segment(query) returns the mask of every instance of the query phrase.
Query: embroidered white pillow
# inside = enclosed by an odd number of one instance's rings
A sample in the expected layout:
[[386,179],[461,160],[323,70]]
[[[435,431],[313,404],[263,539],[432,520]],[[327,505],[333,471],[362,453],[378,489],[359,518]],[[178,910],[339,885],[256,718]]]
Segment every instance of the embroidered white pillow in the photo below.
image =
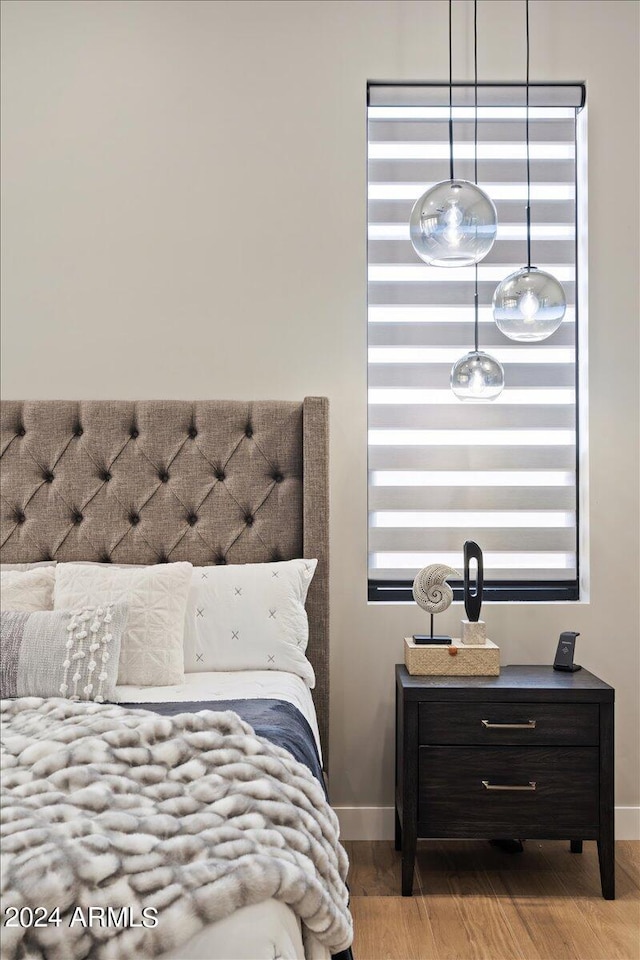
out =
[[184,682],[184,633],[185,613],[191,580],[192,564],[184,562],[142,567],[118,567],[110,565],[90,565],[79,563],[57,563],[53,609],[74,609],[112,603],[122,603],[128,606],[129,614],[121,645],[117,684],[150,685],[169,685]]
[[308,621],[304,603],[318,560],[296,559],[284,562],[194,567],[185,627],[185,672],[255,670],[273,670],[290,672],[301,676],[311,688],[316,684],[313,669],[305,655],[308,639]]
[[55,566],[48,566],[31,569],[26,571],[3,569],[0,573],[0,609],[29,612],[52,610],[55,578]]

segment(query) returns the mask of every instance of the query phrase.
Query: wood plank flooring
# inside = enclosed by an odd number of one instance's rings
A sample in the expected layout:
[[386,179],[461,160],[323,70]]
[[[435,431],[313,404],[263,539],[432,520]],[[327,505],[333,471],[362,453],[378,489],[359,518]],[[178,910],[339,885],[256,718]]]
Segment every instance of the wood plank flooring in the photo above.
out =
[[585,841],[583,854],[570,854],[568,842],[526,841],[523,854],[510,854],[483,841],[419,841],[413,898],[400,897],[400,856],[389,842],[344,842],[351,861],[349,879],[355,930],[354,960],[640,960],[640,841],[616,842],[616,901],[605,901],[601,898],[596,843]]

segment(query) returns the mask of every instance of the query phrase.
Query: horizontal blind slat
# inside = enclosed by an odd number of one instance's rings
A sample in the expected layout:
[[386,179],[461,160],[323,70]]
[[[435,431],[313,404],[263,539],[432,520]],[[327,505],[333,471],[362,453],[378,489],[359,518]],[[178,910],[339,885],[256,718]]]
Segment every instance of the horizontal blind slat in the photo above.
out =
[[[532,240],[532,255],[537,264],[552,264],[571,269],[571,274],[566,270],[561,282],[571,282],[575,252],[575,238],[570,237],[562,240]],[[388,240],[369,239],[369,264],[377,266],[391,266],[415,263],[420,265],[407,237],[406,239]],[[511,272],[513,264],[526,264],[527,249],[526,238],[515,240],[497,240],[493,248],[482,262],[485,269],[494,264],[504,268],[505,264],[509,265],[507,272]]]
[[[368,198],[368,214],[370,223],[385,222],[408,223],[412,207],[419,194],[414,197],[383,199]],[[575,197],[564,200],[545,200],[537,199],[535,203],[535,224],[556,223],[575,224]],[[492,197],[496,207],[499,223],[521,223],[524,215],[524,206],[522,198],[508,199],[498,199]]]
[[528,469],[575,470],[575,447],[566,446],[542,447],[481,447],[468,445],[455,447],[407,447],[381,446],[371,447],[369,451],[369,462],[371,470],[460,470],[477,471],[495,469]]
[[572,555],[575,548],[575,529],[570,529],[513,527],[513,528],[493,528],[470,524],[464,527],[404,529],[400,538],[399,532],[393,529],[377,528],[370,528],[370,549],[377,553],[397,550],[416,551],[424,550],[435,551],[452,551],[459,550],[465,540],[470,539],[480,543],[484,551],[496,550],[530,552],[539,551],[563,552]]
[[[473,281],[454,283],[444,281],[414,283],[405,281],[401,283],[386,282],[377,282],[369,284],[369,304],[373,306],[385,304],[428,305],[433,304],[468,305],[473,302]],[[481,304],[490,303],[498,282],[509,274],[507,269],[498,280],[479,282],[479,298]],[[567,302],[572,306],[575,302],[575,284],[563,282]],[[519,269],[523,263],[513,263],[512,270]]]
[[369,409],[369,425],[371,429],[521,429],[525,430],[530,428],[545,429],[564,428],[571,431],[576,421],[572,405],[549,405],[532,408],[525,405],[464,404],[459,401],[457,405],[444,405],[427,404],[419,406],[395,406],[371,405]]
[[[370,118],[368,124],[368,139],[370,143],[388,142],[415,143],[448,142],[449,134],[448,116],[430,120],[394,119],[380,119]],[[485,119],[478,127],[478,144],[507,142],[524,144],[527,123],[524,117],[501,119]],[[568,118],[556,119],[534,117],[530,117],[529,130],[531,144],[546,143],[563,143],[574,144],[575,125],[573,120]],[[454,118],[454,152],[460,143],[466,144],[474,142],[475,123],[472,118],[458,119]]]
[[575,493],[571,487],[523,487],[489,486],[477,488],[472,485],[467,487],[449,486],[437,486],[414,487],[371,487],[369,504],[371,511],[411,509],[421,510],[499,510],[550,509],[575,510]]
[[[373,388],[422,388],[426,382],[433,388],[443,389],[449,387],[450,370],[454,360],[445,360],[439,363],[401,364],[370,364],[369,369],[369,386]],[[540,388],[541,365],[508,364],[507,375],[507,386],[520,389]],[[553,388],[566,388],[575,386],[575,366],[568,364],[553,364],[544,370],[545,381],[543,385]]]
[[[566,563],[564,554],[558,555],[558,567],[552,565],[555,559],[553,554],[544,554],[539,565],[528,567],[516,567],[510,554],[505,552],[495,564],[488,565],[485,555],[484,567],[485,583],[490,580],[501,581],[566,581],[575,580],[577,573],[574,553],[571,560]],[[448,554],[432,552],[422,552],[414,554],[408,554],[400,561],[383,554],[371,557],[368,573],[370,581],[388,580],[411,581],[418,570],[422,567],[432,563],[447,563],[458,570],[462,569],[463,559],[461,554],[450,553],[452,560],[447,559]],[[397,562],[403,562],[405,566],[393,566]]]
[[[408,323],[374,323],[369,326],[369,347],[428,347],[435,343],[445,346],[467,347],[473,332],[474,311],[471,303],[459,315],[458,322]],[[493,322],[483,324],[482,337],[483,347],[494,346],[509,346],[513,343],[505,337]],[[573,348],[574,336],[573,323],[569,321],[561,324],[557,331],[544,344]]]
[[[369,160],[369,181],[372,185],[395,184],[418,184],[418,197],[435,183],[449,176],[448,159],[378,159]],[[523,186],[526,192],[526,159],[516,160],[505,158],[493,160],[481,160],[478,164],[478,177],[491,196],[495,185],[495,199],[508,199],[512,196],[520,197],[524,191],[506,191],[507,186]],[[574,164],[572,160],[559,161],[531,160],[531,176],[541,200],[547,191],[553,199],[556,189],[545,191],[545,184],[556,184],[564,186],[563,196],[570,199],[574,195],[572,189]],[[455,164],[455,176],[459,179],[475,181],[475,168],[473,158],[459,160]]]

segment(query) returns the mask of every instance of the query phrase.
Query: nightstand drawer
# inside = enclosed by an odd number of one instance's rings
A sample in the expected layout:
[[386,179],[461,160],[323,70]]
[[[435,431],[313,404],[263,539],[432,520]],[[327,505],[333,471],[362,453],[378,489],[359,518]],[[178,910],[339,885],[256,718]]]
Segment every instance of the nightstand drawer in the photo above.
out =
[[526,838],[581,835],[585,838],[596,835],[599,812],[599,750],[595,747],[548,748],[540,747],[423,747],[419,749],[418,820],[422,836],[509,836]]
[[598,745],[599,740],[599,709],[597,704],[511,703],[435,701],[419,703],[419,742],[423,745],[456,744],[467,745],[541,745],[578,746]]

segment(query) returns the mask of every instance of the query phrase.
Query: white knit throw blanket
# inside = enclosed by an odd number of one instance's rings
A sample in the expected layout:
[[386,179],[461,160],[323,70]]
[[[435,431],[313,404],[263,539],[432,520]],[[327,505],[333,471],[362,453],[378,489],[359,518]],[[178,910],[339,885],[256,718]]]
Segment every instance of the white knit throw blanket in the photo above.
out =
[[[346,885],[347,857],[339,842],[337,819],[313,775],[286,751],[259,737],[235,713],[206,711],[166,718],[141,710],[61,699],[22,698],[0,703],[2,726],[2,903],[5,919],[11,908],[58,908],[62,923],[40,927],[2,926],[2,957],[56,960],[149,958],[178,947],[206,925],[224,918],[241,906],[275,898],[290,906],[314,935],[334,953],[346,948],[353,938]],[[85,918],[89,907],[129,908],[139,922],[144,907],[158,910],[155,927],[70,923],[79,906]]]

